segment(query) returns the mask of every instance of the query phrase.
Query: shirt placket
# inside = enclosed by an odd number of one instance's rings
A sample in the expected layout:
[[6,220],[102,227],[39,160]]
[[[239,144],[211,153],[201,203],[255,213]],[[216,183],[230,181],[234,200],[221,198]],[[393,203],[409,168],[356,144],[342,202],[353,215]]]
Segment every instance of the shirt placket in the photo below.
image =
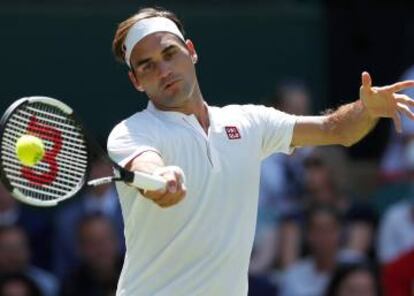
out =
[[218,163],[216,155],[211,139],[211,126],[209,127],[207,135],[197,120],[194,116],[186,116],[188,117],[183,117],[183,121],[194,131],[195,131],[197,135],[201,136],[206,149],[206,151],[207,157],[211,166],[213,170],[218,169]]

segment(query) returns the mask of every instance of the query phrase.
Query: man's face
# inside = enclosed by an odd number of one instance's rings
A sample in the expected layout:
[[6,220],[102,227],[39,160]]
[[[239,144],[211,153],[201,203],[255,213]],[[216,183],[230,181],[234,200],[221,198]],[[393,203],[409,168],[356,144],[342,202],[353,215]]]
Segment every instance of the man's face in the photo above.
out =
[[194,64],[196,58],[196,54],[192,43],[188,40],[185,45],[178,37],[170,33],[164,32],[159,32],[147,36],[140,41],[134,48],[131,54],[130,62],[132,70],[129,76],[137,89],[145,92],[154,104],[161,110],[171,110],[183,108],[190,101],[197,82]]
[[327,213],[321,212],[314,214],[309,223],[308,240],[311,250],[314,255],[325,255],[329,256],[333,254],[337,251],[339,245],[340,235],[340,227],[338,223],[333,216]]
[[23,232],[17,229],[12,229],[4,232],[0,237],[0,272],[4,273],[7,272],[17,272],[23,270],[26,266],[29,260],[29,251],[27,243],[26,238]]
[[118,252],[117,247],[118,244],[117,239],[111,224],[104,218],[98,218],[85,223],[80,229],[80,237],[79,235],[80,251],[81,255],[86,262],[93,268],[105,268],[112,267],[116,261]]
[[372,296],[377,295],[375,279],[369,272],[360,270],[352,273],[347,276],[340,285],[338,291],[338,296]]

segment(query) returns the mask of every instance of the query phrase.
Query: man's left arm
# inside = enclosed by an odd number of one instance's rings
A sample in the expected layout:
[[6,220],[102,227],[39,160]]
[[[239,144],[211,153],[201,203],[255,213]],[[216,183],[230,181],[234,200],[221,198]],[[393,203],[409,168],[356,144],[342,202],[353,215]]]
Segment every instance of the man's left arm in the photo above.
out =
[[409,106],[414,106],[414,100],[405,95],[397,93],[407,88],[414,87],[414,81],[411,80],[399,82],[389,86],[377,87],[372,87],[372,81],[370,76],[367,72],[363,72],[361,80],[360,97],[357,101],[340,107],[335,111],[322,116],[304,116],[298,117],[294,128],[291,146],[309,146],[339,144],[346,146],[350,146],[357,142],[361,139],[373,128],[380,118],[392,118],[397,131],[401,133],[401,121],[400,114],[404,114],[414,120],[414,114],[409,108]]

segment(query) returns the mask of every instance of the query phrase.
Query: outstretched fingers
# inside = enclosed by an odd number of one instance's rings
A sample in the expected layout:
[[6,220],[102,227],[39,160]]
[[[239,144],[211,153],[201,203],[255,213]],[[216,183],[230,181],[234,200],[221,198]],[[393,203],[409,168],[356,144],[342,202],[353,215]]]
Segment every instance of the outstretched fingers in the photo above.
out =
[[370,75],[368,72],[364,71],[361,75],[361,91],[365,94],[369,94],[371,91],[372,84],[372,80]]
[[410,110],[408,106],[401,103],[397,103],[397,110],[405,115],[411,119],[414,120],[414,113]]
[[392,117],[397,132],[402,132],[401,116],[402,114],[414,121],[414,112],[410,110],[410,107],[414,107],[414,100],[406,95],[398,93],[399,92],[409,88],[414,88],[414,80],[409,80],[398,82],[388,86],[376,87],[372,87],[372,80],[370,74],[365,71],[361,74],[361,81],[360,96],[369,113],[375,118],[386,117]]
[[398,82],[386,87],[386,89],[392,92],[398,92],[404,90],[408,88],[413,88],[414,86],[414,80],[405,80],[407,81]]
[[395,128],[398,133],[401,133],[402,131],[401,117],[399,113],[397,112],[395,112],[392,118]]
[[[393,119],[397,132],[401,132],[402,130],[401,124],[400,113],[404,114],[406,116],[412,120],[414,120],[414,115],[413,111],[408,107],[413,106],[414,106],[414,100],[409,97],[409,96],[401,94],[394,94],[394,96],[396,103],[396,109],[397,109],[394,115]],[[397,123],[398,121],[399,125],[397,127]]]
[[414,100],[408,96],[403,94],[395,94],[394,96],[397,103],[401,103],[409,106],[413,106],[414,108]]

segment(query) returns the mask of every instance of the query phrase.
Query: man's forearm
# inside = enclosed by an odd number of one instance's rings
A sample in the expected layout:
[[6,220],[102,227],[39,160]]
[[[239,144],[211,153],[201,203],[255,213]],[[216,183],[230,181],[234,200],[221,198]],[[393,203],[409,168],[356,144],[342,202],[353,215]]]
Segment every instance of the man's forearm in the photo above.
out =
[[356,143],[372,130],[378,121],[378,118],[373,118],[368,112],[361,100],[348,104],[342,106],[334,112],[326,114],[326,124],[328,129],[341,137],[341,143],[345,146],[350,146]]
[[125,167],[127,170],[134,171],[139,171],[151,174],[157,169],[164,166],[163,160],[162,159],[160,155],[154,151],[146,151],[141,154],[129,162]]
[[369,73],[363,72],[361,76],[360,99],[353,103],[342,106],[337,110],[322,116],[306,116],[298,117],[295,124],[291,145],[295,147],[338,144],[346,146],[350,146],[362,139],[376,124],[379,118],[392,118],[397,131],[401,132],[401,113],[414,121],[414,114],[409,107],[414,107],[414,100],[407,96],[397,93],[414,86],[414,80],[409,80],[395,83],[389,86],[377,87],[372,87],[372,81]]

